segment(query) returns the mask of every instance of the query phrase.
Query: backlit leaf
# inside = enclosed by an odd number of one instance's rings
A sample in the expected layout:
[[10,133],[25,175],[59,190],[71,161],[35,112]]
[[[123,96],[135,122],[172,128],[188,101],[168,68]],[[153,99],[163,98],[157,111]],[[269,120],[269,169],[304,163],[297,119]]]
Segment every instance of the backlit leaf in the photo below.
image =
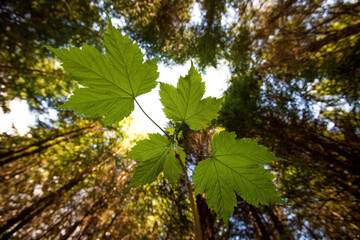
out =
[[205,92],[205,83],[201,81],[201,76],[192,64],[188,74],[184,77],[180,77],[176,88],[171,85],[163,83],[160,84],[160,94],[162,105],[164,106],[163,110],[167,118],[177,121],[182,121],[189,125],[190,128],[194,130],[200,130],[208,125],[206,124],[218,116],[218,112],[220,108],[220,103],[218,99],[210,97],[203,99],[202,98]]
[[229,219],[237,205],[236,193],[249,203],[256,206],[260,203],[266,205],[276,202],[282,202],[276,191],[276,187],[272,181],[273,175],[260,164],[267,164],[273,160],[277,160],[264,146],[258,145],[255,140],[245,139],[235,140],[235,133],[231,133],[223,131],[215,135],[211,142],[212,153],[210,158],[205,159],[198,164],[195,169],[193,179],[196,195],[204,193],[208,206],[214,208],[215,212],[220,215],[227,225]]
[[133,44],[127,35],[123,36],[118,30],[114,28],[109,19],[109,25],[104,38],[104,44],[106,51],[106,56],[93,47],[85,44],[81,48],[60,49],[48,48],[54,52],[64,68],[68,73],[84,87],[74,91],[74,95],[64,104],[59,108],[68,108],[84,114],[89,117],[105,115],[105,126],[130,115],[134,108],[134,99],[138,96],[152,90],[157,84],[156,80],[158,76],[156,59],[150,60],[143,62],[143,56],[140,49],[137,44]]
[[[127,157],[135,160],[139,162],[139,165],[135,168],[135,172],[132,181],[131,186],[136,186],[151,183],[156,180],[157,176],[163,171],[165,176],[171,184],[174,184],[179,178],[182,172],[182,169],[178,160],[175,156],[174,150],[174,146],[167,137],[159,134],[150,134],[148,139],[142,140],[138,142],[132,149]],[[179,152],[183,161],[185,160],[185,154],[182,149],[183,148],[178,147]]]

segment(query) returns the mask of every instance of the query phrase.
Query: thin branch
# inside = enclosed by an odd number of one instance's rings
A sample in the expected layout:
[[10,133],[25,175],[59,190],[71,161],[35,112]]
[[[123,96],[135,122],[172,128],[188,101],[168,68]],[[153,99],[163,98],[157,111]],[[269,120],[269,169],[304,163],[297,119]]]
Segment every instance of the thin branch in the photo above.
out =
[[203,238],[199,215],[197,207],[194,199],[194,195],[192,185],[191,183],[185,166],[177,149],[175,149],[175,156],[178,160],[182,168],[185,178],[185,180],[188,192],[188,199],[189,197],[190,204],[194,218],[195,238],[195,240],[202,240]]
[[141,110],[146,116],[149,119],[165,134],[168,138],[172,140],[172,139],[169,134],[154,121],[143,109],[136,99],[135,97],[134,100]]

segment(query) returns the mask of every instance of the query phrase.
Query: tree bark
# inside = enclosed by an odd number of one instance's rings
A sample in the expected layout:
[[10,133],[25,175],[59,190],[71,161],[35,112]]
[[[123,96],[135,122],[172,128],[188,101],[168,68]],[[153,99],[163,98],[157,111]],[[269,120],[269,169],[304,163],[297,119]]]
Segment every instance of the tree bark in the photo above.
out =
[[278,213],[275,207],[273,206],[268,208],[270,217],[272,220],[276,229],[277,229],[280,235],[280,239],[283,240],[294,240],[293,236],[292,235],[287,227],[282,221],[279,217]]
[[[71,217],[72,210],[70,210],[58,221],[46,230],[41,236],[37,237],[37,240],[40,240],[49,239],[49,237],[50,233],[66,220],[70,215]],[[71,208],[75,210],[80,204],[80,202]],[[65,205],[63,204],[58,208],[61,208]]]
[[65,240],[69,238],[74,232],[79,225],[84,221],[97,205],[101,204],[102,198],[100,198],[93,202],[89,208],[89,210],[79,219],[70,227],[65,235],[60,238],[64,240]]
[[251,214],[252,215],[258,229],[258,231],[260,234],[260,239],[269,240],[270,240],[270,236],[266,229],[266,228],[259,215],[257,209],[253,206],[249,204],[248,204]]
[[198,195],[196,198],[197,207],[199,212],[201,226],[204,240],[210,240],[215,239],[214,226],[214,222],[215,218],[214,216],[208,207],[208,206],[205,199],[202,195]]
[[21,147],[14,150],[10,150],[6,152],[2,153],[0,153],[0,159],[4,159],[14,154],[22,152],[32,147],[40,146],[46,143],[59,137],[64,137],[71,134],[80,132],[81,131],[90,128],[94,126],[89,126],[81,128],[70,130],[72,131],[64,132],[52,135],[47,138],[34,143],[30,144],[26,146]]
[[87,176],[95,171],[111,159],[113,159],[110,157],[96,165],[80,174],[79,176],[71,180],[66,184],[57,190],[40,199],[35,202],[30,206],[24,209],[18,214],[14,217],[6,221],[0,228],[0,233],[1,239],[7,239],[11,237],[13,233],[14,233],[22,227],[29,222],[37,215],[54,202],[54,199],[58,199],[63,195],[70,190],[81,181],[85,179]]
[[315,41],[305,48],[306,51],[313,52],[317,51],[324,46],[330,43],[335,43],[340,40],[345,38],[359,33],[360,31],[360,21],[358,21],[351,25],[347,26],[347,27],[337,31],[335,33],[331,34],[320,40]]
[[19,155],[13,156],[4,160],[0,162],[0,167],[4,165],[12,162],[23,157],[29,156],[43,151],[44,150],[48,148],[56,145],[62,142],[68,141],[69,140],[73,138],[96,130],[102,127],[99,126],[92,129],[87,130],[83,132],[78,133],[73,135],[69,135],[61,139],[54,142],[50,143],[46,145],[42,145],[38,146],[38,148],[28,152],[25,152]]

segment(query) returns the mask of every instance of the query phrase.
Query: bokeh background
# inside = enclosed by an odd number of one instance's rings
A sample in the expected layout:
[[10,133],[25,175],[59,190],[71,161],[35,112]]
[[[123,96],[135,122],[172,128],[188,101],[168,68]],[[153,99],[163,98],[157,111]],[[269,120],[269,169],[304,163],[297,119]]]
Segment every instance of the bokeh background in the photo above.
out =
[[[65,109],[56,109],[78,85],[64,71],[55,57],[45,46],[60,47],[92,45],[102,51],[102,38],[106,28],[106,12],[110,16],[116,26],[138,43],[147,58],[158,57],[160,81],[175,84],[179,76],[187,73],[191,59],[202,72],[208,94],[223,99],[220,115],[208,128],[195,133],[185,127],[182,143],[202,155],[208,154],[210,140],[216,126],[235,132],[239,138],[248,137],[258,141],[284,160],[270,165],[279,192],[288,205],[253,207],[238,197],[238,203],[228,229],[206,204],[203,196],[196,196],[205,239],[360,239],[360,193],[359,188],[360,162],[360,5],[359,1],[321,0],[182,0],[58,0],[1,0],[0,5],[0,201],[0,239],[193,239],[191,212],[183,179],[173,187],[161,175],[155,184],[136,188],[128,188],[135,162],[124,157],[131,147],[148,132],[157,131],[137,111],[129,118],[105,128],[101,118],[89,119]],[[164,118],[156,92],[138,101],[149,104],[143,108],[163,126],[175,125]],[[187,168],[192,169],[202,159],[196,155],[187,153]]]

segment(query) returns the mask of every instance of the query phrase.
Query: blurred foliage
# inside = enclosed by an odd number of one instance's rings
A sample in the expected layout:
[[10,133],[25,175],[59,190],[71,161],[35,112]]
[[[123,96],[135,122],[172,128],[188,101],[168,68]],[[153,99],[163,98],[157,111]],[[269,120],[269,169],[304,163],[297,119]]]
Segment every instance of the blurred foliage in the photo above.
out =
[[[59,104],[76,86],[62,70],[44,45],[59,47],[87,43],[98,47],[106,24],[104,13],[120,19],[122,29],[145,50],[148,57],[158,56],[164,63],[183,63],[193,58],[201,69],[226,63],[231,69],[230,86],[224,94],[221,114],[214,126],[220,125],[242,137],[254,138],[270,148],[278,156],[287,160],[270,165],[281,193],[289,205],[253,208],[241,199],[228,229],[206,205],[203,196],[196,196],[205,239],[301,239],[355,239],[360,237],[359,181],[360,85],[359,59],[360,5],[358,1],[295,0],[269,1],[218,0],[176,1],[171,0],[151,1],[72,0],[68,1],[19,1],[13,0],[0,3],[0,46],[0,98],[2,110],[7,111],[9,102],[17,98],[26,100],[33,112],[42,113]],[[16,239],[81,238],[118,239],[190,239],[192,235],[190,212],[182,182],[173,187],[160,177],[157,184],[140,189],[127,189],[133,163],[121,158],[140,135],[129,142],[126,135],[128,128],[124,122],[104,129],[99,119],[85,120],[71,112],[58,112],[57,118],[49,122],[37,122],[25,136],[1,134],[0,151],[0,228],[4,239],[11,235]],[[183,129],[182,143],[200,155],[209,154],[209,142],[215,130],[209,129],[196,133]],[[188,150],[187,167],[191,170],[202,158]]]
[[[289,206],[277,210],[276,216],[280,216],[277,221],[271,214],[275,208],[269,212],[262,208],[262,220],[256,220],[259,236],[273,238],[278,238],[272,229],[277,228],[277,233],[284,237],[297,239],[301,237],[316,239],[326,238],[333,239],[352,239],[359,236],[360,230],[357,226],[360,221],[358,202],[359,198],[359,162],[359,99],[359,72],[358,49],[359,36],[358,29],[359,4],[336,2],[332,4],[325,1],[284,1],[269,6],[264,15],[257,13],[257,18],[251,17],[252,21],[262,21],[262,24],[256,24],[254,31],[246,22],[246,31],[241,33],[244,46],[239,54],[232,52],[233,61],[229,60],[233,70],[230,87],[225,93],[222,111],[219,122],[228,129],[236,131],[239,137],[251,137],[270,147],[279,156],[287,160],[270,166],[277,177],[277,183]],[[278,226],[281,221],[286,228]],[[247,31],[248,37],[243,36]]]
[[0,20],[0,44],[1,48],[0,61],[1,92],[0,96],[1,106],[5,112],[8,111],[8,101],[18,98],[27,100],[31,107],[38,110],[42,110],[42,100],[57,106],[56,100],[68,93],[75,84],[64,75],[62,69],[56,68],[49,50],[45,48],[45,45],[50,45],[54,47],[60,47],[69,44],[79,46],[83,43],[98,45],[105,23],[101,18],[101,12],[99,6],[99,1],[87,1],[83,0],[65,1],[6,1],[1,1],[0,8],[1,17]]
[[125,25],[123,28],[128,35],[142,47],[146,49],[146,56],[161,56],[166,55],[167,60],[173,60],[177,62],[183,62],[183,57],[187,54],[184,48],[185,45],[191,45],[191,40],[186,36],[188,35],[186,25],[190,19],[190,13],[192,0],[177,1],[169,0],[155,1],[157,0],[143,1],[138,1],[127,0],[108,3],[114,10],[116,16],[118,16],[125,20]]

